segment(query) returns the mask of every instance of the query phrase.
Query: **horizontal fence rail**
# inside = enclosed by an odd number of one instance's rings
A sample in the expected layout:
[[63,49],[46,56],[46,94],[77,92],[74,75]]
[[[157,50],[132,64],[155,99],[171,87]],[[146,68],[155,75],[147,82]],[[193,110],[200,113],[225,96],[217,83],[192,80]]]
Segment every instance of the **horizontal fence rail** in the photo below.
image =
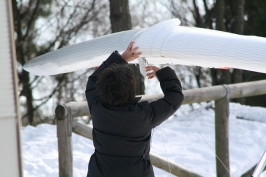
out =
[[[184,97],[184,99],[183,104],[187,104],[203,102],[215,100],[218,100],[226,96],[226,91],[224,87],[222,86],[211,86],[213,87],[197,88],[198,89],[185,90],[183,91]],[[229,95],[231,99],[235,98],[239,98],[253,96],[266,94],[266,80],[261,80],[263,81],[258,81],[227,85],[230,91]],[[72,117],[86,116],[90,115],[87,102],[83,101],[85,102],[71,102],[66,104],[70,107],[71,107],[72,115]],[[67,108],[63,105],[58,105],[55,111],[56,116],[59,120],[61,118],[64,119],[67,115]],[[155,95],[143,95],[140,101],[147,101],[151,102],[151,101],[159,99],[163,97],[163,94],[157,94]]]

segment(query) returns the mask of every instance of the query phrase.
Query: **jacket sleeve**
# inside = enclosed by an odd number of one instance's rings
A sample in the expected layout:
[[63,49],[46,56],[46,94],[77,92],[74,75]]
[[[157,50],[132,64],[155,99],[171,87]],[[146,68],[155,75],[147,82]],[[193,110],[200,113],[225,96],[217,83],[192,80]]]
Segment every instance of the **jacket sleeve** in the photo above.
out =
[[182,89],[181,84],[174,71],[169,67],[166,67],[161,69],[156,72],[156,75],[160,83],[161,88],[164,94],[163,98],[156,101],[150,103],[149,109],[148,111],[150,115],[151,119],[152,126],[153,128],[159,125],[164,121],[170,117],[181,105],[183,101],[184,97],[182,93]]
[[96,98],[98,97],[95,86],[96,85],[97,77],[103,70],[113,64],[125,65],[128,64],[121,56],[117,51],[114,51],[107,59],[107,60],[103,62],[100,66],[93,74],[89,76],[87,84],[85,93],[87,101],[90,110],[91,112],[91,105]]

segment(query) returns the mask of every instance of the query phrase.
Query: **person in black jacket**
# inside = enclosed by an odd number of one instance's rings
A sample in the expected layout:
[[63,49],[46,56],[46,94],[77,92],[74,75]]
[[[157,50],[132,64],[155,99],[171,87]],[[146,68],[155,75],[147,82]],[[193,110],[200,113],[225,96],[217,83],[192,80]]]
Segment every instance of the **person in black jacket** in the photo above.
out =
[[135,98],[135,80],[133,74],[133,70],[127,66],[128,62],[137,58],[142,54],[136,52],[138,47],[133,48],[134,42],[131,42],[125,51],[121,55],[116,51],[112,53],[88,79],[86,90],[85,92],[90,112],[92,116],[93,128],[93,140],[95,151],[92,155],[89,162],[87,177],[155,177],[149,156],[151,136],[152,129],[159,125],[168,118],[181,106],[183,99],[181,84],[175,73],[171,68],[167,67],[160,69],[154,66],[146,66],[147,76],[150,79],[156,76],[160,82],[161,88],[164,94],[163,98],[149,103],[148,101],[139,102],[140,98]]

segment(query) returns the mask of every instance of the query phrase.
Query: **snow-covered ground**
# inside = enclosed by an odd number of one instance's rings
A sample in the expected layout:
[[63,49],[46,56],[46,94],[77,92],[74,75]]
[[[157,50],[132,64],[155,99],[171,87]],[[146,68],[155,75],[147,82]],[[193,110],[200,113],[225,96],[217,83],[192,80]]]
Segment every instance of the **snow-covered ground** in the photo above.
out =
[[[154,130],[151,151],[159,155],[185,167],[205,177],[215,177],[215,170],[214,137],[214,116],[213,103],[210,103],[186,115],[180,116],[175,115]],[[259,161],[266,148],[266,108],[243,106],[244,105],[230,103],[230,160],[231,176],[238,177],[249,169]],[[36,127],[29,126],[22,128],[22,134],[24,173],[26,177],[58,177],[58,158],[56,128],[54,125],[43,124]],[[74,177],[82,177],[86,176],[87,166],[90,156],[94,151],[93,145],[91,140],[84,138],[73,133],[72,137],[73,143],[73,166]],[[157,168],[154,168],[156,177],[167,177],[174,176]],[[266,177],[265,171],[261,176]]]

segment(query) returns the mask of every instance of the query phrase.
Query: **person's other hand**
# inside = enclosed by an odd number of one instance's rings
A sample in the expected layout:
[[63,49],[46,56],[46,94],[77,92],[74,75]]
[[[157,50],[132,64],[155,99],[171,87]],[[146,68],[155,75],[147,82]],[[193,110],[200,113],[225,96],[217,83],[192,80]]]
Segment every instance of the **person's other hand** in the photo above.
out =
[[133,48],[134,41],[130,42],[130,43],[127,48],[122,54],[121,57],[127,62],[133,61],[134,59],[138,58],[141,54],[141,52],[136,52],[138,48],[138,47]]
[[145,67],[146,69],[146,76],[149,78],[147,79],[151,79],[154,78],[157,71],[161,69],[155,66],[147,66]]

